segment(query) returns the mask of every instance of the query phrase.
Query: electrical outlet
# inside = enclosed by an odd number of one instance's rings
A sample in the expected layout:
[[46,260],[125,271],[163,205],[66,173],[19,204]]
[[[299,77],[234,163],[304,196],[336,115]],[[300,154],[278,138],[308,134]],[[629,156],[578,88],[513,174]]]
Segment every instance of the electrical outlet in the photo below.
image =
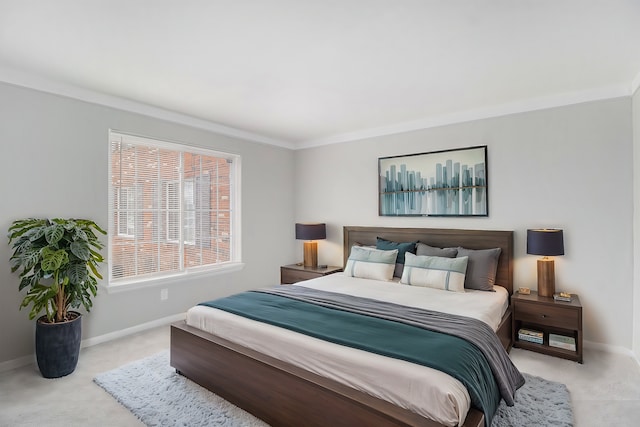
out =
[[166,287],[165,289],[161,289],[160,296],[161,301],[167,300],[168,298],[168,290]]

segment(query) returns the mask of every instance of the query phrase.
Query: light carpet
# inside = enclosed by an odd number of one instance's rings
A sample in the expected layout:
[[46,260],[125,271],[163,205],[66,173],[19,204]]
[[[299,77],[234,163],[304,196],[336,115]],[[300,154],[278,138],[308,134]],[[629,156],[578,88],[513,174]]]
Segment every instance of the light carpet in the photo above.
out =
[[[94,382],[103,388],[144,423],[148,426],[180,426],[269,427],[265,423],[209,391],[176,373],[169,365],[169,351],[165,351],[95,376]],[[493,420],[492,427],[531,426],[541,427],[546,426],[570,427],[574,424],[569,393],[565,385],[523,373],[527,383],[516,393],[516,404],[512,407],[507,407],[502,401]]]

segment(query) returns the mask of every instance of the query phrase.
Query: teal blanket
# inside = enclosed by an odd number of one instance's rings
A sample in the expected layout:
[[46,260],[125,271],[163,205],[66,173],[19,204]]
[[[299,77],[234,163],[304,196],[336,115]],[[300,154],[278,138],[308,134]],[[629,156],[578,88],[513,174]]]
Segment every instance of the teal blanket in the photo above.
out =
[[448,374],[462,382],[469,391],[472,406],[481,410],[485,415],[485,422],[488,427],[500,401],[500,393],[490,367],[483,353],[474,345],[463,339],[443,333],[427,330],[416,326],[322,306],[281,296],[251,291],[199,304],[225,311],[251,319],[284,328],[338,344],[410,362],[437,369]]

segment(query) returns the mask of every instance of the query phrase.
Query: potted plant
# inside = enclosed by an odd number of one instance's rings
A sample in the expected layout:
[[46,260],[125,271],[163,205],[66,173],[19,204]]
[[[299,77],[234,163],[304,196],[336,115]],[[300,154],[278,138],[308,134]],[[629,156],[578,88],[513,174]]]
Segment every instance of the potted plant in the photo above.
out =
[[39,369],[45,378],[55,378],[67,375],[74,371],[77,364],[81,338],[81,313],[69,309],[83,306],[88,313],[92,306],[92,299],[97,293],[97,279],[103,278],[98,271],[98,265],[105,260],[99,252],[104,246],[98,239],[96,232],[107,234],[94,221],[83,219],[42,219],[31,218],[14,221],[9,229],[9,242],[13,251],[10,262],[12,272],[19,270],[20,283],[19,290],[27,290],[19,309],[31,305],[29,316],[31,320],[44,313],[36,322],[36,355]]

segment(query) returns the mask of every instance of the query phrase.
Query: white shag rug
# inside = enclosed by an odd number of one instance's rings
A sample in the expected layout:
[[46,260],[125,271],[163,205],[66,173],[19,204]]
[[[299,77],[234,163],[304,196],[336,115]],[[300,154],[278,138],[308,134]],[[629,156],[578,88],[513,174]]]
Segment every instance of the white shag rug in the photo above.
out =
[[[93,381],[103,388],[144,423],[148,426],[179,426],[268,427],[267,424],[186,378],[176,374],[169,364],[169,351],[164,351],[157,354],[128,364],[96,376]],[[515,406],[509,408],[502,401],[494,417],[492,427],[542,427],[546,426],[571,427],[573,423],[573,417],[568,390],[564,384],[553,382],[523,373],[527,382],[517,393]]]
[[508,407],[502,400],[495,414],[492,423],[492,427],[537,427],[541,426],[548,427],[573,427],[573,414],[569,392],[565,384],[548,380],[528,374],[523,373],[526,382],[516,393],[514,407]]
[[169,364],[169,351],[164,351],[159,353],[98,375],[94,378],[94,382],[103,388],[144,423],[148,426],[173,426],[196,427],[203,426],[246,427],[269,427],[266,423],[195,383],[180,375]]

